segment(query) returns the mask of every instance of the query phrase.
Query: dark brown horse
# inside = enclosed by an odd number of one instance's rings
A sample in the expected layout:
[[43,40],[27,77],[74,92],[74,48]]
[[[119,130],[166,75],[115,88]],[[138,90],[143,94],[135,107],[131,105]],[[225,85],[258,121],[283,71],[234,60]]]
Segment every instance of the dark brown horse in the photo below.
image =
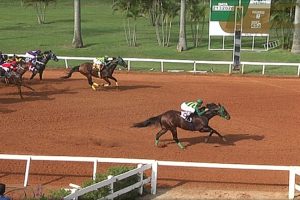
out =
[[73,67],[68,73],[67,75],[62,77],[63,78],[70,78],[74,72],[79,72],[88,78],[88,83],[92,88],[94,91],[99,86],[97,83],[93,82],[92,77],[95,77],[104,79],[107,83],[108,84],[104,84],[104,86],[108,86],[112,83],[108,80],[111,79],[115,81],[116,86],[118,86],[118,83],[116,78],[112,76],[113,73],[118,64],[119,65],[125,68],[129,68],[126,62],[120,57],[115,57],[117,58],[113,58],[101,71],[101,73],[97,68],[93,68],[93,63],[89,62],[83,63],[81,65]]
[[153,125],[160,125],[161,129],[156,135],[155,142],[157,146],[159,142],[159,138],[169,130],[171,131],[174,140],[180,148],[184,149],[184,146],[180,142],[177,136],[177,127],[186,130],[204,132],[211,132],[205,142],[208,142],[212,134],[216,134],[225,141],[226,141],[225,137],[209,126],[209,120],[213,117],[217,115],[225,119],[230,120],[230,115],[223,106],[219,104],[212,103],[205,105],[208,109],[203,115],[199,116],[195,114],[192,114],[192,122],[189,122],[182,118],[179,111],[171,110],[167,111],[164,113],[155,117],[152,117],[142,122],[136,123],[132,126],[139,128],[145,127]]
[[21,100],[23,97],[21,89],[22,86],[34,91],[34,89],[27,85],[23,83],[22,76],[28,69],[28,66],[22,60],[18,63],[18,67],[16,71],[13,71],[7,74],[4,70],[5,69],[0,68],[0,82],[4,83],[6,85],[13,85],[17,86]]

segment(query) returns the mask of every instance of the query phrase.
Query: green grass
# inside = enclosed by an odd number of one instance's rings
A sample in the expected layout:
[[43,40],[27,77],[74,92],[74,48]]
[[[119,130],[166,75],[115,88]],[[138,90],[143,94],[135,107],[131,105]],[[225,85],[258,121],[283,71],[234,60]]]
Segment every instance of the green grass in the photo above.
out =
[[[107,0],[95,1],[97,0],[82,1],[82,33],[84,48],[74,49],[71,44],[73,36],[73,0],[58,0],[55,5],[51,4],[48,8],[46,16],[46,24],[39,25],[36,19],[35,12],[32,7],[21,7],[20,0],[1,0],[0,5],[1,18],[0,23],[0,49],[5,53],[13,53],[22,54],[29,50],[36,49],[47,50],[52,49],[58,56],[76,56],[97,57],[103,55],[118,56],[133,58],[152,58],[175,59],[204,60],[232,61],[232,51],[208,51],[208,28],[206,28],[202,42],[197,49],[192,47],[192,43],[190,31],[190,27],[187,26],[188,51],[184,51],[180,53],[176,51],[176,47],[178,39],[178,19],[174,21],[172,30],[170,45],[169,47],[162,47],[157,44],[154,27],[150,25],[149,20],[144,18],[139,18],[137,22],[137,47],[128,47],[124,36],[123,25],[124,19],[120,13],[113,13],[111,6],[111,0]],[[300,57],[288,51],[277,48],[267,52],[241,51],[241,61],[282,62],[293,62],[300,63]],[[154,68],[156,71],[160,69],[160,63],[147,63],[134,63],[135,66],[140,66],[137,70]],[[209,70],[212,68],[216,71],[222,73],[228,73],[228,66],[201,66],[199,70]],[[193,69],[192,65],[165,64],[165,69],[179,69],[183,68],[187,70]],[[268,73],[281,72],[283,70],[294,71],[294,69],[286,68],[280,69],[268,70]],[[251,38],[242,39],[244,44],[251,44]],[[70,65],[80,64],[80,61],[69,61]],[[227,39],[228,47],[232,47],[232,39]],[[263,40],[259,41],[257,46],[262,46]],[[275,39],[275,35],[271,35],[271,40]],[[61,61],[58,65],[65,66]],[[51,65],[57,65],[51,62]]]

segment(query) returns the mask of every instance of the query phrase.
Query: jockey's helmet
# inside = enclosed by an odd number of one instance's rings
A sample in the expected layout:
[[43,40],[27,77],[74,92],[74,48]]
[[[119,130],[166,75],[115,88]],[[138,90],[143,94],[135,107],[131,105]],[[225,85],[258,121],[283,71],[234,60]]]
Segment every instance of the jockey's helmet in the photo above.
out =
[[200,105],[204,102],[200,99],[198,99],[197,102],[198,105]]

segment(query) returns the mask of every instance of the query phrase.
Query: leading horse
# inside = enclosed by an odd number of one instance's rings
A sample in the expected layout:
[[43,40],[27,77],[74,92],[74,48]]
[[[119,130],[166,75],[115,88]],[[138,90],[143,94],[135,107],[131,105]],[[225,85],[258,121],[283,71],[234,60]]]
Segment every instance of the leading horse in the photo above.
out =
[[193,131],[206,132],[210,132],[208,138],[206,138],[205,142],[208,142],[212,134],[216,134],[225,141],[226,141],[225,137],[218,132],[214,129],[209,126],[209,120],[215,116],[219,116],[229,121],[230,116],[225,107],[219,104],[212,103],[205,106],[209,109],[201,116],[194,114],[191,115],[192,118],[192,122],[189,122],[182,118],[179,111],[171,110],[167,111],[162,114],[148,119],[142,122],[136,123],[132,126],[137,128],[141,128],[153,125],[160,125],[161,130],[156,134],[155,144],[158,145],[160,137],[168,131],[170,130],[172,134],[174,140],[181,149],[185,148],[183,144],[181,144],[177,136],[177,127],[186,130]]
[[88,81],[88,83],[92,88],[94,91],[99,86],[97,83],[93,82],[92,77],[95,77],[104,79],[107,83],[108,84],[104,84],[104,86],[108,86],[112,83],[108,80],[110,79],[114,80],[117,87],[118,87],[118,83],[116,78],[112,76],[115,69],[118,65],[119,65],[127,69],[128,67],[127,63],[119,56],[120,57],[113,57],[111,61],[105,66],[104,66],[103,70],[99,71],[98,69],[93,67],[93,63],[89,62],[83,63],[81,65],[73,67],[68,73],[66,76],[60,77],[63,78],[70,78],[74,72],[79,72],[83,75],[87,77]]

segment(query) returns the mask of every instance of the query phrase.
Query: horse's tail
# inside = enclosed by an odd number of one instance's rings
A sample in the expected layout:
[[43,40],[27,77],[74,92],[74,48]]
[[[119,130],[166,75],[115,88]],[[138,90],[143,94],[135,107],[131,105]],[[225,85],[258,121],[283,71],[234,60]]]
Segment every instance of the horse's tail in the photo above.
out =
[[152,117],[142,122],[137,123],[133,124],[133,126],[131,127],[141,128],[153,125],[158,125],[161,119],[161,115],[154,117]]
[[77,65],[79,66],[75,66],[72,68],[71,69],[67,74],[66,76],[60,77],[66,79],[71,77],[74,71],[75,72],[79,72],[79,67],[81,66]]

